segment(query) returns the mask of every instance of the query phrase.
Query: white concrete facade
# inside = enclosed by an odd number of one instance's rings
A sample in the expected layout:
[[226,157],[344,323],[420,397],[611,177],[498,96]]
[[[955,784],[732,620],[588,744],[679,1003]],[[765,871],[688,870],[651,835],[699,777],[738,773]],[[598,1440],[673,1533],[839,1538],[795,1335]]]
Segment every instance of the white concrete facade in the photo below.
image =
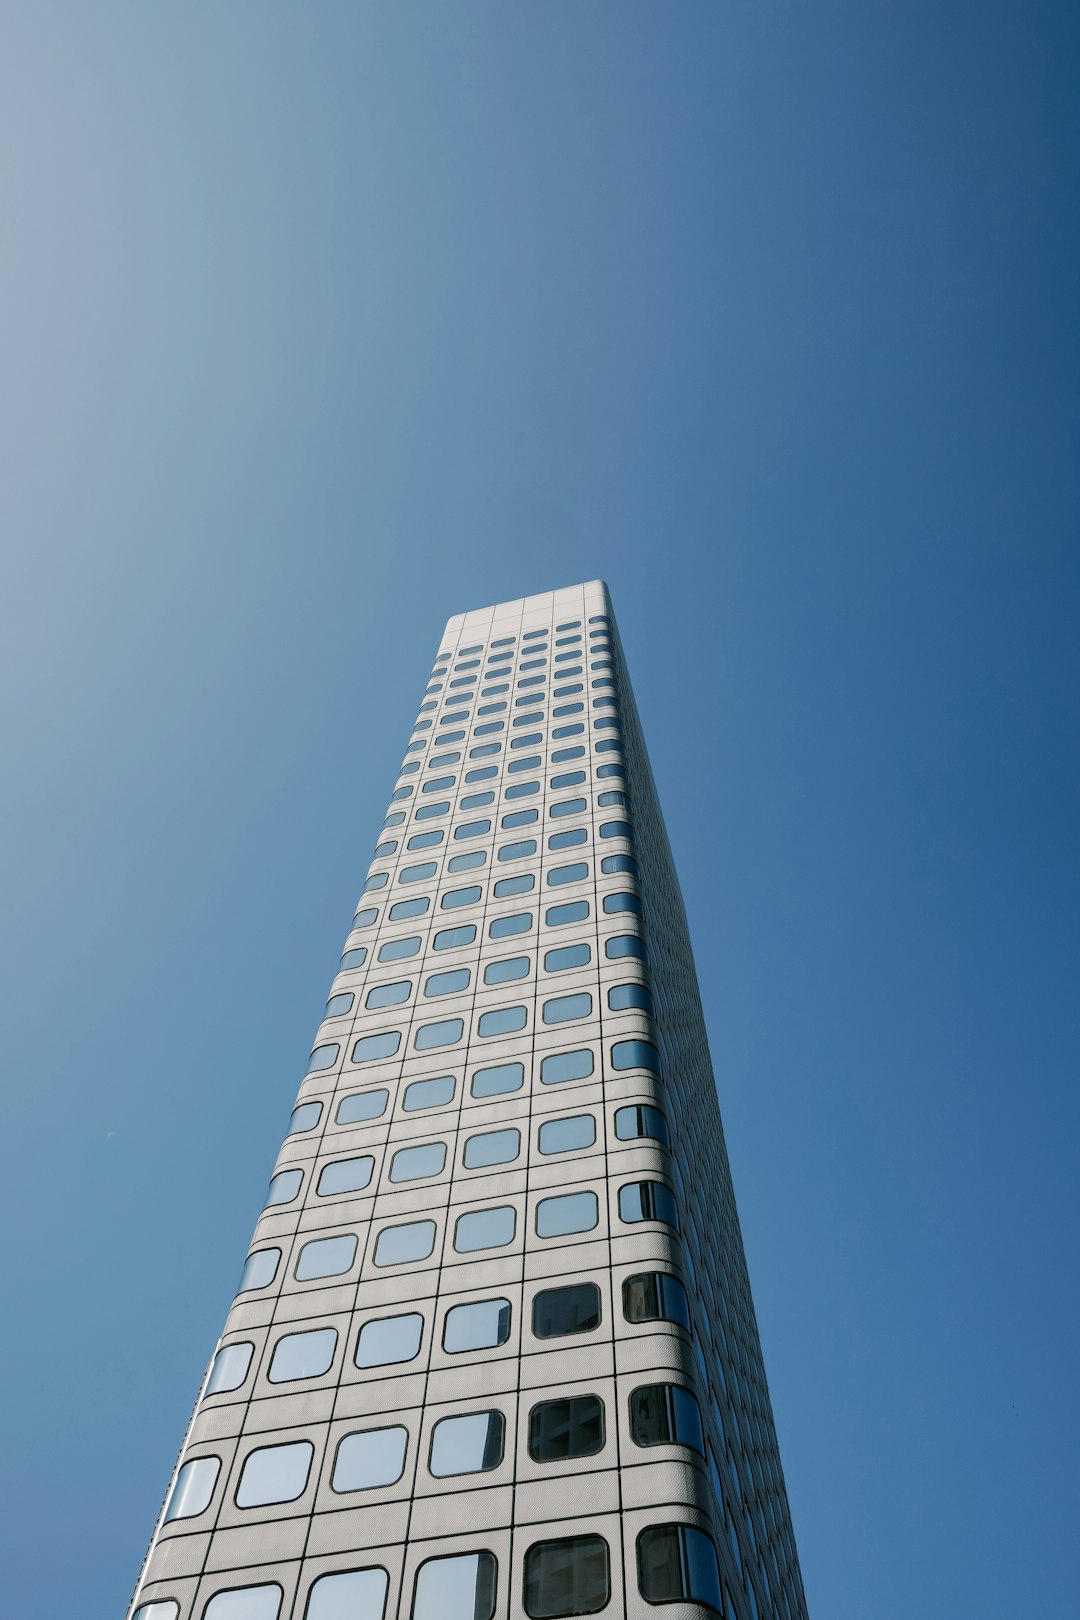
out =
[[244,1274],[195,1410],[129,1614],[141,1620],[535,1620],[577,1614],[803,1620],[806,1614],[683,908],[606,586],[593,582],[453,617],[445,629],[328,1003]]

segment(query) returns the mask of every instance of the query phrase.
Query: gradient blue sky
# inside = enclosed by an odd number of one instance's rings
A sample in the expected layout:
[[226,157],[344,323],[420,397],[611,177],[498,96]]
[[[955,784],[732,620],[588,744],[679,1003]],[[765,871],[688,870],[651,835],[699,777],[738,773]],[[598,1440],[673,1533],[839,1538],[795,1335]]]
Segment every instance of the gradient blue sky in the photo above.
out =
[[7,3],[0,14],[0,688],[3,694],[4,1420],[4,1610],[22,1620],[119,1616],[128,1598],[199,1379],[227,1307],[430,657],[449,613],[597,575],[611,584],[688,904],[795,1526],[813,1620],[1004,1620],[1071,1609],[1077,1592],[1077,1105],[1080,289],[1080,14],[1072,0],[843,0],[644,4]]

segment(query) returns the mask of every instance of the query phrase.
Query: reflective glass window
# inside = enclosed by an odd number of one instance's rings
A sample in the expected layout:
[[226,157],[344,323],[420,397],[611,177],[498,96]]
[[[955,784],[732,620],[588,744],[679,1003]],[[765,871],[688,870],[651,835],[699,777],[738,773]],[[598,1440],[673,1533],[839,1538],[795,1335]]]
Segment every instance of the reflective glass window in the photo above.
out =
[[545,971],[550,972],[562,971],[586,965],[591,959],[591,947],[585,943],[576,944],[550,950],[545,953],[544,960]]
[[696,1602],[723,1614],[724,1608],[715,1545],[704,1532],[683,1523],[648,1527],[637,1538],[638,1585],[642,1596],[650,1603]]
[[472,972],[467,968],[463,968],[431,974],[424,983],[424,997],[434,998],[458,992],[468,987]]
[[611,914],[628,913],[638,916],[643,916],[643,909],[639,898],[634,894],[628,891],[621,891],[604,896],[603,903],[604,913]]
[[438,950],[454,949],[462,947],[474,942],[476,938],[476,928],[474,924],[467,924],[441,930],[435,934],[433,941],[433,949]]
[[586,802],[584,798],[572,798],[549,805],[548,812],[550,817],[557,818],[568,815],[577,814],[585,810]]
[[537,845],[535,839],[527,839],[501,846],[498,852],[498,861],[505,862],[520,859],[533,855],[536,851]]
[[548,849],[555,851],[584,844],[588,841],[588,832],[586,828],[579,827],[551,835],[548,839]]
[[482,889],[479,885],[475,885],[457,890],[453,890],[443,894],[440,904],[443,909],[451,909],[477,903],[482,896]]
[[529,1415],[529,1453],[535,1462],[563,1461],[597,1454],[603,1447],[605,1438],[604,1407],[599,1397],[591,1393],[579,1396],[545,1401],[534,1406]]
[[504,1246],[513,1241],[516,1225],[516,1213],[513,1206],[500,1206],[468,1212],[459,1217],[456,1223],[454,1235],[454,1250],[463,1253]]
[[478,1020],[477,1029],[478,1035],[487,1037],[517,1032],[524,1028],[527,1022],[527,1012],[525,1006],[513,1006],[491,1010],[481,1014]]
[[250,1342],[243,1341],[223,1346],[215,1356],[204,1393],[208,1396],[232,1391],[242,1386],[246,1379],[251,1362],[254,1347]]
[[652,1017],[654,1013],[653,997],[647,987],[637,982],[632,982],[610,987],[608,994],[608,1005],[611,1010],[618,1011],[635,1009],[643,1011]]
[[511,877],[499,880],[494,885],[494,898],[505,898],[514,895],[531,891],[535,885],[535,876],[531,873],[521,873]]
[[324,1197],[359,1191],[367,1187],[370,1182],[373,1169],[373,1159],[366,1155],[327,1163],[321,1170],[317,1187],[317,1196]]
[[153,1601],[140,1606],[133,1615],[132,1620],[178,1620],[179,1612],[179,1605],[175,1601],[166,1599]]
[[619,1189],[619,1210],[621,1219],[628,1224],[643,1221],[661,1221],[679,1230],[678,1207],[673,1193],[665,1184],[655,1181],[641,1181],[627,1184]]
[[168,1500],[162,1523],[199,1516],[209,1506],[220,1469],[220,1459],[215,1456],[194,1459],[186,1463],[180,1468]]
[[322,1376],[328,1371],[332,1363],[337,1341],[337,1330],[327,1328],[287,1334],[276,1342],[267,1377],[270,1382],[279,1383]]
[[347,1434],[339,1444],[335,1458],[330,1488],[339,1493],[370,1489],[395,1483],[404,1471],[408,1434],[403,1426],[394,1426]]
[[400,1031],[394,1030],[371,1035],[357,1040],[353,1047],[351,1061],[355,1064],[377,1061],[394,1056],[398,1050],[401,1038]]
[[532,1325],[534,1336],[543,1339],[558,1337],[595,1330],[601,1319],[601,1305],[599,1289],[595,1283],[581,1283],[543,1290],[534,1295]]
[[490,1097],[516,1091],[523,1085],[524,1069],[520,1062],[511,1062],[478,1069],[474,1072],[471,1082],[471,1095],[477,1099]]
[[210,1600],[203,1612],[203,1620],[278,1620],[283,1590],[276,1584],[261,1584],[219,1592]]
[[419,1353],[423,1330],[423,1317],[418,1312],[370,1320],[363,1325],[358,1336],[354,1363],[359,1369],[409,1362]]
[[392,1183],[428,1178],[440,1174],[445,1166],[446,1146],[444,1142],[433,1142],[399,1149],[392,1157],[389,1178]]
[[613,1068],[618,1071],[639,1067],[657,1075],[661,1073],[660,1058],[656,1047],[650,1043],[638,1040],[616,1042],[611,1049],[611,1059]]
[[644,941],[638,935],[617,935],[608,938],[605,944],[605,954],[610,959],[619,959],[625,957],[631,957],[648,962],[648,952]]
[[338,1236],[310,1241],[301,1248],[295,1271],[296,1280],[303,1281],[344,1274],[350,1270],[355,1259],[358,1241],[354,1234],[343,1234]]
[[599,829],[601,839],[618,838],[633,839],[633,830],[630,824],[623,820],[603,822]]
[[550,1025],[587,1018],[592,1014],[592,996],[583,992],[551,999],[543,1004],[542,1014],[544,1023]]
[[543,1059],[541,1067],[541,1082],[546,1085],[557,1084],[585,1078],[593,1073],[594,1065],[594,1057],[592,1051],[586,1048],[568,1052],[550,1054]]
[[478,849],[452,857],[448,863],[448,872],[453,875],[461,871],[473,869],[485,865],[487,858],[486,850]]
[[428,1559],[420,1568],[417,1574],[411,1620],[492,1620],[495,1610],[497,1567],[495,1558],[487,1549],[448,1557]]
[[378,907],[368,907],[357,911],[352,921],[351,931],[356,931],[371,925],[376,920],[378,913]]
[[368,952],[366,947],[358,947],[344,951],[340,959],[339,972],[352,971],[362,966],[366,960]]
[[530,958],[526,956],[517,957],[490,962],[485,966],[483,979],[486,986],[516,980],[528,975],[530,968]]
[[510,1162],[517,1157],[520,1150],[520,1134],[516,1127],[502,1130],[483,1132],[469,1138],[465,1145],[463,1161],[466,1168],[472,1169]]
[[434,1477],[447,1477],[492,1470],[502,1462],[504,1447],[505,1421],[502,1412],[492,1410],[443,1419],[435,1424],[432,1432],[429,1467]]
[[557,1617],[596,1613],[606,1607],[611,1597],[608,1545],[601,1536],[591,1534],[537,1543],[528,1549],[525,1558],[523,1603],[526,1615],[532,1620],[553,1620]]
[[296,1500],[305,1490],[313,1454],[313,1446],[308,1440],[289,1444],[260,1447],[250,1452],[245,1460],[236,1494],[237,1507],[248,1508]]
[[388,1584],[387,1572],[379,1567],[367,1569],[337,1572],[321,1576],[312,1585],[304,1620],[383,1620]]
[[377,958],[380,963],[411,957],[419,951],[422,943],[421,936],[403,936],[403,937],[385,942],[379,949]]
[[341,1047],[336,1043],[328,1043],[319,1046],[311,1052],[308,1064],[308,1073],[320,1072],[332,1067],[336,1061]]
[[562,763],[583,757],[585,753],[584,747],[577,745],[553,751],[550,757],[552,763]]
[[343,1097],[339,1103],[335,1117],[337,1123],[342,1125],[359,1123],[381,1117],[387,1107],[388,1093],[384,1088],[363,1093],[358,1093]]
[[633,877],[639,877],[639,870],[638,863],[632,857],[624,855],[605,856],[601,862],[602,872],[607,875],[613,875],[619,873],[625,873]]
[[540,1126],[538,1143],[540,1152],[545,1155],[585,1149],[595,1144],[596,1138],[595,1120],[590,1113],[547,1121]]
[[327,1002],[324,1009],[324,1018],[327,1019],[341,1016],[350,1011],[355,999],[352,992],[341,992],[330,997]]
[[641,1138],[655,1139],[669,1146],[669,1134],[666,1120],[660,1109],[647,1105],[630,1105],[617,1110],[615,1116],[615,1133],[620,1140],[633,1140]]
[[322,1102],[309,1102],[297,1106],[292,1113],[289,1124],[288,1135],[307,1133],[316,1127],[321,1117],[322,1109]]
[[459,825],[455,830],[454,835],[455,840],[462,841],[485,834],[491,829],[491,821],[487,819],[482,819]]
[[497,1298],[452,1307],[446,1314],[443,1336],[443,1349],[449,1353],[461,1353],[500,1346],[509,1340],[511,1320],[511,1306],[508,1300]]
[[378,1235],[374,1252],[374,1262],[378,1267],[422,1260],[430,1256],[434,1246],[436,1231],[435,1223],[428,1219],[384,1228]]
[[490,938],[502,938],[528,931],[532,927],[533,918],[531,913],[519,913],[497,917],[489,924],[488,933]]
[[[412,990],[412,981],[407,980],[386,983],[375,986],[369,990],[365,999],[365,1007],[375,1010],[383,1007],[397,1005],[407,1000]],[[355,1047],[353,1061],[359,1061],[355,1056]],[[396,1051],[396,1042],[392,1049]]]
[[302,1171],[294,1169],[280,1172],[271,1179],[265,1207],[271,1207],[293,1201],[299,1191],[302,1181]]
[[631,1393],[629,1405],[631,1437],[635,1444],[644,1447],[666,1444],[684,1444],[704,1455],[704,1437],[699,1406],[692,1393],[678,1384],[659,1383],[640,1386]]
[[584,920],[589,917],[590,911],[589,901],[580,900],[549,907],[545,914],[545,923],[549,926],[559,926]]
[[403,1111],[413,1111],[445,1105],[453,1100],[456,1083],[454,1076],[444,1076],[413,1082],[406,1087],[403,1099]]
[[453,1044],[461,1039],[463,1031],[462,1019],[451,1019],[420,1026],[417,1030],[414,1040],[414,1049],[419,1050],[427,1050]]
[[438,869],[436,861],[429,861],[404,867],[398,874],[398,883],[407,884],[427,879],[433,876]]
[[441,844],[445,836],[444,830],[438,829],[415,834],[410,837],[407,842],[407,847],[410,851],[433,847]]
[[508,830],[536,822],[538,818],[538,811],[535,806],[522,810],[516,811],[502,816],[500,823],[501,828]]
[[547,882],[549,886],[558,886],[581,881],[587,877],[589,872],[588,863],[580,862],[570,865],[557,867],[549,870],[547,876]]
[[[248,1256],[244,1266],[238,1287],[238,1292],[267,1287],[274,1279],[281,1256],[280,1248],[273,1247],[255,1251]],[[299,1172],[286,1172],[286,1174],[299,1174]]]
[[591,1230],[598,1224],[598,1202],[596,1194],[589,1190],[541,1199],[536,1208],[536,1231],[540,1238],[551,1238]]

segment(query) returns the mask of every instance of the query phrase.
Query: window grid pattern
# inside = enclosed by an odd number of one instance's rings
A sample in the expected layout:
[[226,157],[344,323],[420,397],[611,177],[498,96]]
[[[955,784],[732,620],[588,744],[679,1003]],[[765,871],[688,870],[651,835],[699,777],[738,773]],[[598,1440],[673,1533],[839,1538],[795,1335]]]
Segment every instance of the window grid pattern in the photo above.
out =
[[[598,582],[451,619],[426,687],[304,1075],[241,1283],[179,1457],[176,1474],[130,1612],[160,1604],[172,1620],[250,1612],[264,1620],[316,1620],[333,1591],[378,1592],[386,1620],[422,1619],[440,1582],[477,1582],[468,1613],[588,1612],[639,1615],[678,1595],[680,1548],[717,1575],[684,1596],[743,1620],[805,1620],[805,1605],[682,902],[606,588]],[[636,1443],[633,1397],[644,1385],[669,1387],[701,1412],[692,1443]],[[256,1506],[238,1488],[246,1475],[261,1481]],[[639,1217],[677,1209],[677,1222]]]

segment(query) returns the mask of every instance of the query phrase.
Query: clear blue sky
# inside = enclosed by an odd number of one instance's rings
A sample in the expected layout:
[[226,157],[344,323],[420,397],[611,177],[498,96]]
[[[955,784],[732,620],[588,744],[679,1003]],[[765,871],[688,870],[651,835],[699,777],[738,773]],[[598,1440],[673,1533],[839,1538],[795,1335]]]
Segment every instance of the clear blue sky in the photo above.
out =
[[0,682],[3,706],[4,1429],[4,1610],[20,1620],[111,1620],[127,1601],[204,1364],[223,1319],[437,636],[449,613],[597,575],[611,583],[687,900],[812,1620],[1007,1620],[1068,1611],[1076,1603],[1078,975],[1080,362],[1080,15],[1073,0],[729,1],[722,3],[97,4],[7,0],[0,18]]

